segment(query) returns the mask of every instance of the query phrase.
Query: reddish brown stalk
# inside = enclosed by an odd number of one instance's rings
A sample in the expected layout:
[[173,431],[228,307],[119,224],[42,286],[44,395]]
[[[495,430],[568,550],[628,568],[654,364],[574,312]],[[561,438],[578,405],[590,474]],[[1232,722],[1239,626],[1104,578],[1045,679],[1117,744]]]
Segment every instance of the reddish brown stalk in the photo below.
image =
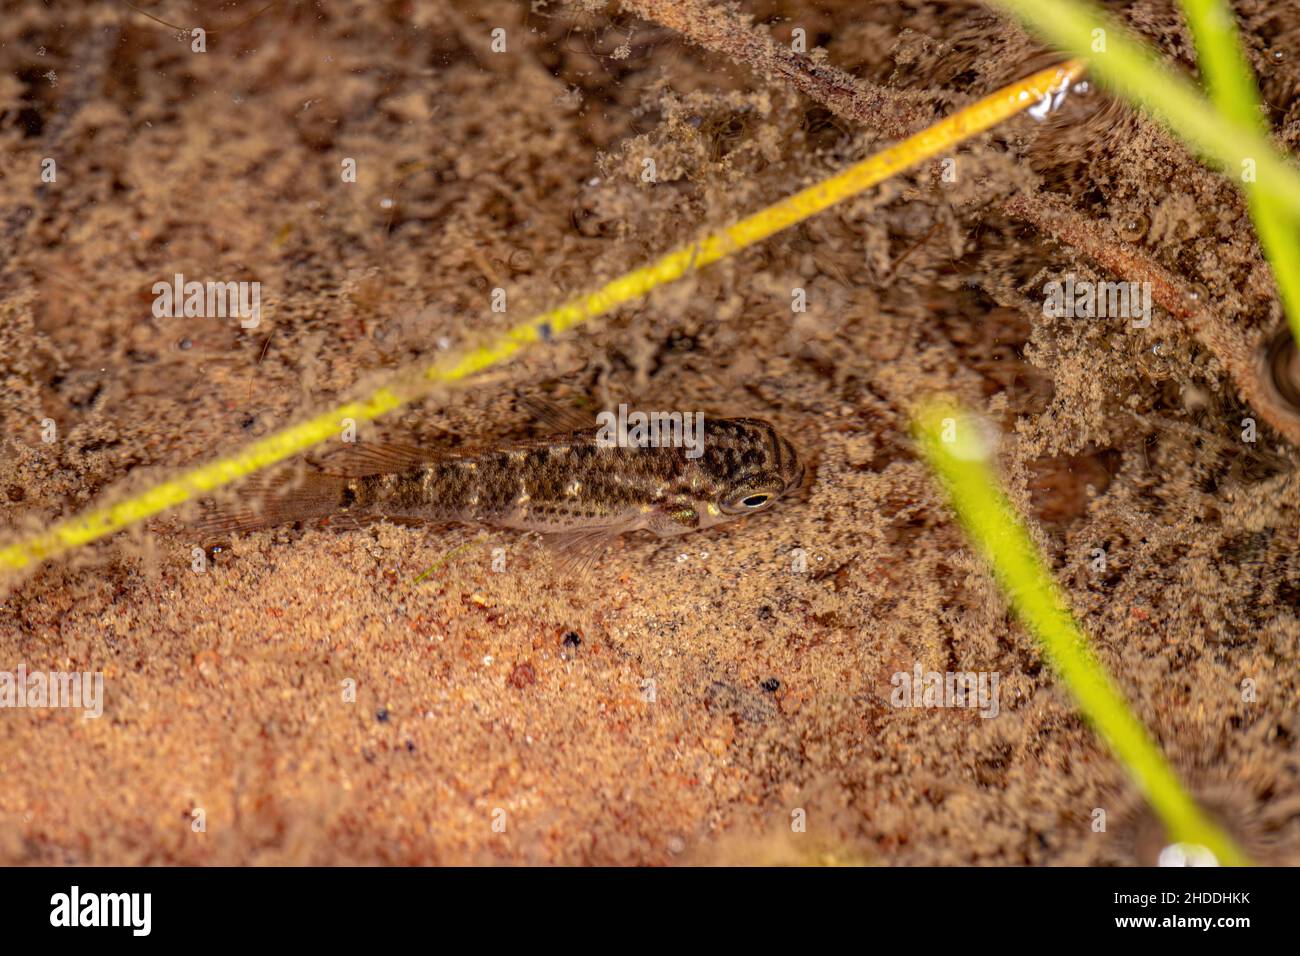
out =
[[675,30],[690,41],[710,51],[721,53],[767,78],[780,78],[841,117],[876,131],[889,138],[900,139],[920,130],[933,120],[919,95],[891,90],[861,81],[845,72],[776,42],[765,32],[749,27],[749,18],[729,4],[709,5],[698,0],[624,0],[622,7],[637,16]]
[[1106,226],[1085,219],[1056,197],[1015,195],[1004,202],[1004,210],[1130,282],[1150,282],[1153,300],[1183,324],[1185,329],[1216,356],[1237,385],[1246,401],[1275,429],[1294,445],[1300,446],[1300,420],[1275,395],[1258,373],[1257,349],[1252,348],[1245,335],[1213,311],[1207,303],[1194,298],[1192,289],[1184,280],[1135,247],[1118,240]]

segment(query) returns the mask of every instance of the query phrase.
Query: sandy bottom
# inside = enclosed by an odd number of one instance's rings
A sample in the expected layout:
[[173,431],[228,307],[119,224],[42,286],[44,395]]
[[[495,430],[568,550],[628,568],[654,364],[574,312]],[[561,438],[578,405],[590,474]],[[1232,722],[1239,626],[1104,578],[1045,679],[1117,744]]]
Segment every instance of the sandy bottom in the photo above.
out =
[[[1097,92],[1074,96],[1044,123],[1022,117],[961,147],[954,182],[927,166],[480,378],[360,428],[360,436],[456,445],[533,428],[522,399],[761,416],[774,421],[816,465],[806,493],[764,514],[673,541],[627,537],[585,575],[568,573],[534,540],[471,528],[286,529],[243,537],[196,574],[182,513],[8,578],[0,609],[0,670],[103,672],[103,716],[55,709],[0,709],[0,864],[614,863],[1150,864],[1165,841],[1157,820],[1090,730],[966,543],[907,435],[920,396],[946,392],[984,411],[1001,429],[1002,472],[1107,667],[1182,779],[1261,862],[1300,862],[1300,761],[1296,761],[1300,498],[1294,448],[1249,404],[1223,347],[1157,305],[1151,325],[1043,316],[1045,282],[1118,278],[1077,242],[1016,215],[1008,197],[1055,198],[1107,244],[1159,264],[1253,349],[1281,318],[1239,194],[1148,123]],[[922,123],[1053,60],[1016,29],[977,4],[743,4],[760,34],[787,46],[797,24],[825,62],[888,94],[878,130],[649,19],[587,3],[281,4],[241,3],[214,14],[205,52],[122,3],[53,12],[27,4],[0,23],[0,334],[0,520],[7,540],[331,407],[398,368],[462,348],[878,149],[918,116]],[[1300,15],[1260,1],[1236,3],[1281,143],[1300,144]],[[261,282],[262,321],[153,316],[154,282],[189,279]],[[916,669],[997,673],[999,710],[892,707],[892,675]],[[1135,30],[1186,66],[1193,48],[1171,3],[1140,0],[1127,8]],[[188,25],[188,5],[158,1],[147,12]],[[56,160],[57,181],[40,181],[42,159]]]

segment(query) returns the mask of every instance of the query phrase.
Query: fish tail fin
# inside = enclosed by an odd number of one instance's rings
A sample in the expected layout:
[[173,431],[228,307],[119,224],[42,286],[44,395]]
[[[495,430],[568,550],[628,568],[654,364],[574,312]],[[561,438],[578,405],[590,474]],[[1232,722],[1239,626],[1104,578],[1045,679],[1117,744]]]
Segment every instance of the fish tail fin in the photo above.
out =
[[346,477],[310,471],[300,473],[253,479],[237,489],[228,501],[209,503],[194,527],[205,538],[220,537],[325,517],[335,513],[343,505],[348,481]]

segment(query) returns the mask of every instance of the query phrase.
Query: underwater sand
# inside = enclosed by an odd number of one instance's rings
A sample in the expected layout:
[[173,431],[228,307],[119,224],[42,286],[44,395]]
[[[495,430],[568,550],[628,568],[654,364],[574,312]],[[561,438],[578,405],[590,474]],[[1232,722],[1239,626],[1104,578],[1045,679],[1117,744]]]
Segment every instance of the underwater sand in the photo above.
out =
[[[1156,820],[1077,710],[969,547],[907,435],[920,396],[944,391],[1000,423],[1002,471],[1102,660],[1181,778],[1261,862],[1300,862],[1300,763],[1296,758],[1300,583],[1295,449],[1264,421],[1254,444],[1239,440],[1249,408],[1219,356],[1158,307],[1151,327],[1042,316],[1045,282],[1117,277],[1008,210],[1008,196],[1049,194],[1200,291],[1224,326],[1253,346],[1282,318],[1240,194],[1146,121],[1094,90],[1039,122],[1023,116],[961,147],[955,183],[927,165],[481,377],[359,428],[359,435],[453,445],[530,429],[520,399],[759,416],[775,422],[816,465],[806,493],[763,514],[677,540],[629,536],[578,577],[530,538],[469,528],[284,529],[240,538],[200,575],[176,514],[9,578],[0,601],[0,670],[102,671],[103,717],[67,710],[0,709],[0,862],[7,864],[1151,864],[1164,841]],[[0,19],[0,524],[6,541],[241,445],[360,393],[395,369],[465,347],[883,147],[899,132],[852,123],[785,83],[631,14],[597,3],[233,4],[212,14],[206,53],[122,3],[57,10],[22,4]],[[741,8],[784,45],[796,23],[832,66],[899,94],[912,119],[935,118],[1057,58],[979,3],[743,3]],[[1235,5],[1281,144],[1300,147],[1300,11],[1247,0]],[[262,322],[152,316],[153,283],[186,278],[261,281]],[[892,674],[922,670],[998,673],[1000,710],[891,707]],[[1126,7],[1133,28],[1189,69],[1193,48],[1172,3],[1141,0]],[[182,1],[143,4],[143,10],[187,27],[199,14]],[[44,157],[57,159],[57,183],[37,177]],[[791,314],[793,289],[806,290],[808,312]],[[507,312],[491,311],[495,287],[509,290]],[[343,159],[356,159],[357,182],[341,182]]]

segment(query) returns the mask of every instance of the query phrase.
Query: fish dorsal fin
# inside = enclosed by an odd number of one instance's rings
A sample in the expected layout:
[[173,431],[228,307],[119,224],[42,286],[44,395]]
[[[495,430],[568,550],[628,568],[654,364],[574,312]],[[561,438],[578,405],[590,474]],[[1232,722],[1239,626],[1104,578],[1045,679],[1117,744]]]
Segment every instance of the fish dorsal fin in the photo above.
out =
[[591,429],[597,426],[596,409],[584,409],[573,406],[563,406],[547,399],[528,396],[517,399],[517,407],[528,415],[533,430],[542,433],[567,433]]
[[391,442],[361,441],[334,452],[322,458],[318,466],[323,473],[340,477],[353,478],[407,471],[414,467],[428,463],[440,457],[439,451],[412,444]]

